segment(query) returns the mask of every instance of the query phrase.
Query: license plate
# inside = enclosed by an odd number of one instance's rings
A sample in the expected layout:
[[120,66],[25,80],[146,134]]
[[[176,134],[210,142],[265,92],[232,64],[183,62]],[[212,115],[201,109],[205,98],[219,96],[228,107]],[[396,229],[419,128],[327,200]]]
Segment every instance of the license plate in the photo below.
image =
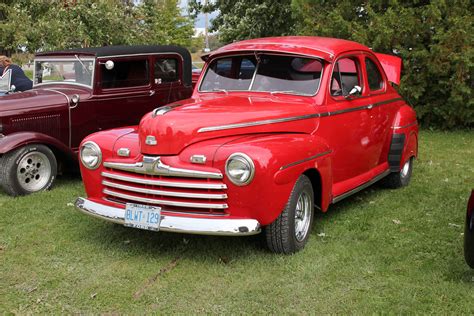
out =
[[148,230],[159,231],[159,229],[161,218],[161,208],[152,206],[143,205],[128,203],[127,202],[125,212],[125,221],[124,226],[142,229]]

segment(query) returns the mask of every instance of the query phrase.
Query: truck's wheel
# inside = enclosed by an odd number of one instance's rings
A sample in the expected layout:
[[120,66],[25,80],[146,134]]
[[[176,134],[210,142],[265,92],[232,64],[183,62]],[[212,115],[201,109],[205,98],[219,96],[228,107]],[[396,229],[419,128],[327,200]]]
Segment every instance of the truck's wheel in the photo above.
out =
[[265,231],[267,244],[271,251],[278,253],[290,254],[300,250],[305,246],[310,235],[314,213],[314,195],[311,182],[306,175],[301,175],[298,179],[291,193],[288,201],[284,209],[277,219],[265,228]]
[[8,153],[1,157],[0,166],[0,184],[4,191],[10,195],[15,196],[28,194],[49,189],[52,185],[57,175],[57,161],[52,151],[47,147],[43,145],[27,145]]
[[388,188],[390,188],[394,189],[403,187],[407,185],[410,181],[412,173],[413,165],[413,157],[407,160],[402,168],[399,172],[394,172],[390,174],[383,179],[381,181],[382,185]]

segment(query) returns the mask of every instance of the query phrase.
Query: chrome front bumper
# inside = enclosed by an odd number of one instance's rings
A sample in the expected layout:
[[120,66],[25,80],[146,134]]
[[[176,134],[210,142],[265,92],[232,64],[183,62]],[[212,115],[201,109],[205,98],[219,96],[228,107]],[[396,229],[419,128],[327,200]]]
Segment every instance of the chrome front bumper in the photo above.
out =
[[[242,236],[258,234],[260,231],[260,225],[257,220],[251,219],[203,218],[177,216],[173,216],[161,214],[160,231],[184,233],[194,234],[232,236]],[[79,197],[75,202],[75,206],[82,212],[88,215],[93,216],[108,221],[120,224],[124,224],[125,209],[112,207],[97,203],[84,198]]]

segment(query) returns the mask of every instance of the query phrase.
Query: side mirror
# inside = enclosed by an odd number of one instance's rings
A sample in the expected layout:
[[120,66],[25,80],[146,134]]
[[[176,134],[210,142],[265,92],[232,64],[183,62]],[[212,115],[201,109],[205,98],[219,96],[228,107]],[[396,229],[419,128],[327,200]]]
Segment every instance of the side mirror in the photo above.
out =
[[109,60],[105,62],[105,68],[108,70],[112,70],[114,67],[114,62],[111,60]]
[[349,94],[344,97],[349,98],[350,98],[354,96],[360,96],[362,91],[362,88],[360,86],[356,85],[349,91]]

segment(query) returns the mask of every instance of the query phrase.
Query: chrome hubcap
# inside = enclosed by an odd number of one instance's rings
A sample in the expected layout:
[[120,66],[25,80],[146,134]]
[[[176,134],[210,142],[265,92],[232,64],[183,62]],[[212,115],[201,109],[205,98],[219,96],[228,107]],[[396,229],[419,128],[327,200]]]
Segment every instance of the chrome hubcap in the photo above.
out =
[[21,160],[18,166],[17,171],[17,178],[20,185],[23,189],[32,192],[38,191],[44,188],[44,187],[48,182],[51,176],[51,165],[48,158],[43,153],[37,152],[32,152],[25,155]]
[[311,201],[309,195],[303,191],[298,198],[296,206],[295,215],[295,235],[296,239],[300,242],[304,240],[308,232],[311,216]]
[[410,158],[404,165],[401,171],[401,175],[402,177],[406,177],[408,174],[410,167]]

